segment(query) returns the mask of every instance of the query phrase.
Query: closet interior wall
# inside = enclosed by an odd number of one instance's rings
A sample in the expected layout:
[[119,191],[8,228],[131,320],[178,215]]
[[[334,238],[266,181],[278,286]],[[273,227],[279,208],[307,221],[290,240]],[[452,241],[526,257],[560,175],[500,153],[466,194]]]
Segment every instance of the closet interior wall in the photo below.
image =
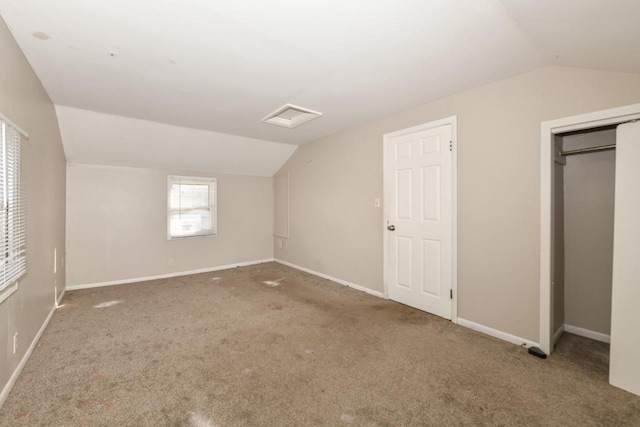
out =
[[[554,255],[556,287],[554,291],[554,325],[556,330],[563,325],[610,336],[611,320],[611,293],[613,254],[614,198],[615,182],[615,150],[565,156],[566,165],[555,162],[556,205],[555,214],[555,251]],[[560,135],[556,141],[565,151],[616,143],[616,128],[605,128],[582,133]]]

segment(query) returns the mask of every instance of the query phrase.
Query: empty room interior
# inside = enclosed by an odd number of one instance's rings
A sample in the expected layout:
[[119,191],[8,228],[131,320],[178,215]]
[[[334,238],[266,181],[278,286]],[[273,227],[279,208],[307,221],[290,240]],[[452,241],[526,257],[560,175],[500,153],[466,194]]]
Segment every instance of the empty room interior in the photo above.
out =
[[0,0],[0,348],[0,426],[210,426],[640,425],[640,62],[640,1],[550,0],[307,1],[279,0],[154,1]]

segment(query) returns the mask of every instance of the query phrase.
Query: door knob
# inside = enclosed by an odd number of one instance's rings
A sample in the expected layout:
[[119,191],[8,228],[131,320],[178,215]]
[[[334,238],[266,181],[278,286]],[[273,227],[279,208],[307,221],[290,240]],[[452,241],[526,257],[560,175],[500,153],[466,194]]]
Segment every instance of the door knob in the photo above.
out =
[[395,229],[395,225],[390,225],[386,228],[390,231],[394,231]]

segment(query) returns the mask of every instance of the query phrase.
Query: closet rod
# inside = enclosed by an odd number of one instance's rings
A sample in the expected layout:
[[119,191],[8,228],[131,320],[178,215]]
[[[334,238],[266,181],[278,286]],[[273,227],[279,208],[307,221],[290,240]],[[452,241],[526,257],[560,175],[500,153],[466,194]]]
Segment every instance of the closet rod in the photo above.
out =
[[562,151],[559,154],[560,156],[564,156],[595,152],[614,150],[616,147],[615,143],[610,145],[608,145],[586,148],[578,149],[574,150]]

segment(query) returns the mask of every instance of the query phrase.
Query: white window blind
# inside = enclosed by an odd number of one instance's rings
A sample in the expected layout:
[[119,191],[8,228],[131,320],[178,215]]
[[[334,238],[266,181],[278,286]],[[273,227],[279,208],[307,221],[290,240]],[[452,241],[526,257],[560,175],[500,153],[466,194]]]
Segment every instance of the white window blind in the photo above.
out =
[[207,178],[176,176],[168,176],[168,239],[215,235],[217,230],[216,178]]
[[26,242],[25,187],[22,181],[21,168],[21,133],[8,122],[0,117],[0,205],[2,209],[0,216],[0,291],[9,286],[22,276],[26,271]]

